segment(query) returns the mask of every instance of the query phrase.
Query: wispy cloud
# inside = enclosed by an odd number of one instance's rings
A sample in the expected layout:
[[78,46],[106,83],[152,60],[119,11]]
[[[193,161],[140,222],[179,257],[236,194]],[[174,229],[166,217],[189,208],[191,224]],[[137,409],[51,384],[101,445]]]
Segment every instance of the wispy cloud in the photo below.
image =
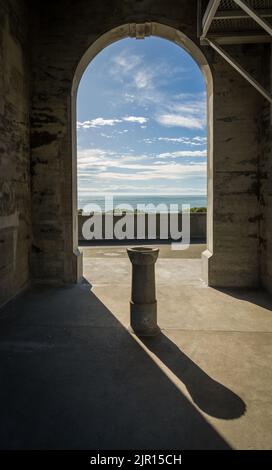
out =
[[[120,182],[158,180],[178,180],[194,176],[204,177],[206,170],[206,162],[193,163],[191,162],[184,163],[170,162],[166,160],[159,161],[159,157],[163,159],[167,156],[162,154],[157,157],[149,154],[139,155],[120,155],[114,152],[101,149],[85,149],[78,152],[78,165],[79,187],[82,187],[82,181],[86,181],[93,182],[98,185],[100,180],[107,181],[116,181]],[[192,151],[188,156],[195,156]]]
[[193,140],[198,142],[202,144],[207,143],[207,137],[204,137],[197,136],[193,137]]
[[[152,67],[145,60],[143,56],[131,53],[129,50],[124,50],[119,54],[112,58],[113,65],[110,70],[111,76],[118,81],[127,82],[129,81],[129,85],[133,87],[137,90],[150,89],[154,88],[154,79],[161,79],[163,72],[167,70],[169,77],[169,67],[164,63],[154,63]],[[136,98],[134,94],[125,92],[126,96],[129,100]]]
[[139,168],[135,166],[132,167],[130,173],[117,171],[118,172],[107,171],[97,174],[97,177],[102,179],[107,178],[111,180],[126,181],[132,180],[135,181],[162,180],[178,180],[198,175],[204,177],[206,169],[206,165],[201,163],[197,165],[185,164],[172,164],[159,165],[157,164],[151,165],[144,167]]
[[194,151],[185,150],[185,151],[168,152],[159,154],[159,158],[169,158],[167,157],[174,158],[186,158],[190,157],[195,158],[205,157],[208,155],[207,154],[206,150]]
[[122,82],[123,88],[122,97],[126,103],[132,103],[145,108],[151,105],[158,105],[163,106],[163,103],[169,101],[169,96],[161,90],[161,85],[165,86],[166,84],[170,83],[172,79],[180,78],[184,73],[189,72],[180,66],[176,67],[173,63],[170,68],[167,60],[158,60],[154,59],[151,64],[144,56],[131,53],[129,49],[123,51],[112,59],[112,66],[110,70],[111,76],[118,82]]
[[119,118],[109,119],[105,119],[101,117],[90,120],[89,120],[82,122],[77,122],[77,128],[80,129],[99,128],[97,127],[111,126],[111,127],[121,123],[124,122],[143,124],[147,123],[149,119],[145,117],[141,116],[127,116],[120,119]]
[[179,143],[187,145],[197,146],[201,146],[206,145],[207,141],[207,139],[206,137],[202,137],[196,136],[192,138],[186,137],[180,137],[176,138],[164,137],[160,137],[156,140],[169,143]]
[[[206,180],[206,148],[207,140],[205,136],[206,116],[206,98],[204,80],[202,86],[196,68],[189,59],[179,62],[178,55],[167,53],[168,49],[152,49],[147,53],[141,47],[125,44],[118,48],[116,44],[112,50],[117,52],[106,55],[106,61],[97,62],[101,80],[94,80],[94,69],[88,78],[93,87],[86,81],[82,103],[83,116],[79,113],[78,130],[78,159],[79,193],[96,193],[101,191],[142,192],[148,191],[153,195],[155,190],[160,193],[205,194]],[[95,96],[91,94],[91,89],[95,89]],[[91,113],[86,115],[88,108]]]
[[137,88],[140,89],[147,88],[153,85],[153,74],[150,70],[146,69],[143,68],[143,69],[136,72],[134,78],[134,82]]
[[122,51],[122,52],[116,55],[112,58],[112,61],[114,65],[115,66],[110,69],[112,75],[120,75],[120,72],[130,72],[141,63],[142,59],[140,55],[129,53],[125,50]]
[[126,134],[128,131],[128,129],[123,129],[125,130],[118,131],[118,134],[123,135],[121,134]]
[[123,118],[123,121],[128,122],[135,123],[144,124],[148,122],[148,118],[139,116],[128,116]]
[[[122,74],[124,81],[123,97],[126,103],[132,103],[147,109],[152,106],[156,121],[161,125],[165,127],[179,127],[187,129],[196,129],[201,130],[205,128],[206,124],[206,93],[180,93],[172,94],[164,87],[159,86],[165,84],[166,78],[168,84],[171,77],[171,73],[169,69],[169,64],[163,63],[157,63],[152,66],[141,56],[130,55],[128,51],[124,51],[113,62],[119,66],[117,77]],[[183,76],[180,68],[174,67],[178,76]],[[198,145],[195,141],[194,145]]]
[[[100,183],[100,189],[98,192],[97,188],[86,186],[88,187],[81,187],[79,190],[79,195],[82,196],[91,195],[100,196],[104,197],[106,194],[111,195],[114,193],[114,195],[122,194],[123,195],[133,196],[133,195],[137,196],[141,195],[150,196],[154,196],[154,185],[152,184],[143,185],[139,184],[134,184],[130,181],[128,185],[124,183],[121,185],[114,183],[107,182],[107,184],[102,187]],[[179,187],[175,187],[174,192],[170,190],[169,185],[160,184],[160,195],[174,196],[181,195],[206,195],[205,189],[187,186],[184,188],[183,184]]]
[[164,126],[171,127],[181,127],[189,129],[204,129],[206,126],[206,94],[201,94],[198,96],[196,95],[192,101],[190,93],[187,97],[184,93],[183,95],[177,95],[174,100],[167,105],[168,111],[167,113],[162,113],[157,116],[157,122]]
[[111,135],[109,135],[101,132],[100,135],[102,137],[107,139],[111,139],[114,137]]
[[77,122],[77,127],[78,129],[82,128],[86,129],[90,128],[94,128],[106,126],[114,126],[114,125],[122,122],[122,120],[118,119],[105,119],[101,117],[82,122]]
[[191,146],[206,146],[207,144],[207,138],[205,137],[196,136],[194,137],[162,137],[146,138],[142,140],[143,143],[150,144],[154,144],[158,142],[164,142],[168,144],[169,143],[186,145]]
[[[117,168],[123,167],[124,168],[132,168],[131,164],[135,164],[135,162],[141,162],[149,158],[146,154],[138,155],[122,154],[107,150],[98,148],[90,148],[88,149],[83,149],[78,151],[78,163],[79,175],[81,170],[100,171],[104,170],[106,168],[116,167]],[[142,165],[139,166],[142,168]]]
[[203,119],[192,116],[188,116],[175,114],[164,114],[163,115],[159,115],[156,119],[158,123],[164,126],[169,127],[180,127],[190,129],[203,129],[205,125],[203,121]]

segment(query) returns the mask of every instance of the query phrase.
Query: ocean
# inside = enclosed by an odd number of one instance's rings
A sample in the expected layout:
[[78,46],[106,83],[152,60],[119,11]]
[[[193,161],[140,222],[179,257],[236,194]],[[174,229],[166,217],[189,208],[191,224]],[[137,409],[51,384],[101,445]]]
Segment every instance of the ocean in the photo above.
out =
[[[162,204],[166,205],[168,210],[170,211],[170,204],[178,205],[178,211],[181,211],[183,204],[188,204],[192,207],[207,207],[207,196],[203,195],[153,195],[117,194],[113,196],[113,206],[115,209],[118,205],[118,209],[127,209],[126,205],[131,206],[132,210],[135,210],[139,204],[152,204],[155,206]],[[80,195],[78,199],[78,209],[83,209],[89,204],[95,204],[99,206],[102,211],[105,211],[105,197],[100,194],[92,195]],[[149,208],[149,212],[153,212],[153,210]]]

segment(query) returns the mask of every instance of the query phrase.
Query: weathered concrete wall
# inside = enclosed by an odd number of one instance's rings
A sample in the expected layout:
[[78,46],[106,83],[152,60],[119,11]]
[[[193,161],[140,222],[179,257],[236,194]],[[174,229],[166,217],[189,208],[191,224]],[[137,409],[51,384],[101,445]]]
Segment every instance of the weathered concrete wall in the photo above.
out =
[[29,148],[29,93],[28,46],[27,42],[28,32],[28,14],[25,2],[21,0],[0,0],[0,305],[13,296],[27,284],[29,277],[29,257],[31,232],[30,215],[30,171]]
[[[262,284],[272,293],[272,206],[272,109],[269,103],[266,101],[263,112],[260,117],[260,142],[261,146],[260,157],[260,194],[259,196],[261,213],[260,222],[260,252],[261,276]],[[268,90],[271,89],[271,47],[267,44],[263,59],[263,75],[266,79],[265,85]]]
[[[35,46],[33,68],[32,132],[33,222],[34,239],[32,257],[33,277],[54,280],[74,281],[78,278],[75,241],[76,213],[71,197],[75,184],[73,174],[76,164],[72,159],[72,110],[71,89],[75,71],[83,55],[99,36],[115,27],[128,23],[152,21],[168,25],[181,31],[197,44],[197,3],[183,0],[125,0],[112,0],[100,2],[61,0],[55,3],[40,3],[40,19],[33,34]],[[216,286],[258,286],[260,279],[259,246],[259,173],[258,158],[259,152],[258,119],[264,99],[222,59],[208,48],[202,47],[203,53],[207,56],[214,78],[214,116],[210,116],[214,134],[211,144],[214,150],[209,162],[210,186],[211,190],[209,196],[211,202],[208,219],[213,216],[214,225],[208,228],[209,251],[205,259],[210,284]],[[265,45],[254,46],[248,45],[243,47],[229,47],[231,52],[259,81],[263,80],[260,64]]]
[[[259,118],[265,101],[258,92],[229,65],[216,52],[213,59],[214,81],[214,149],[213,172],[213,256],[210,260],[209,273],[209,284],[215,286],[258,286],[260,282],[259,257],[259,220],[260,216],[259,197],[259,156],[260,152],[259,133]],[[225,48],[240,64],[261,82],[263,82],[262,67],[263,45],[225,46]]]

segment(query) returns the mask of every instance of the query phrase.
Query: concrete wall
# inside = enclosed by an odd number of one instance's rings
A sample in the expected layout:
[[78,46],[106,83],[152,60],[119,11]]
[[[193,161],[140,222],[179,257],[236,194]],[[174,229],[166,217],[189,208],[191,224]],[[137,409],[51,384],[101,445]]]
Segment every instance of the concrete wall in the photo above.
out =
[[[190,232],[191,240],[200,240],[204,242],[206,241],[206,230],[207,220],[206,213],[190,213]],[[87,215],[78,215],[78,239],[81,241],[85,240],[82,231],[83,224],[91,217]],[[138,238],[137,237],[137,216],[133,214],[126,214],[126,220],[131,227],[129,219],[133,218],[132,225],[134,228],[134,239]],[[156,216],[156,240],[160,240],[160,216],[158,213]],[[118,215],[114,214],[112,224],[115,228],[115,224],[125,216],[123,215]],[[148,216],[149,215],[145,214],[145,234],[147,240],[148,238]],[[182,215],[179,213],[178,220],[179,231],[183,230],[182,229]],[[102,220],[103,237],[105,232],[105,214],[101,215]],[[168,239],[171,239],[170,229],[168,235]],[[112,239],[117,239],[114,235]],[[168,227],[169,225],[169,217],[168,219]],[[152,224],[152,221],[149,223]],[[163,222],[165,222],[165,218]]]
[[[71,91],[74,75],[81,58],[100,36],[118,26],[130,23],[151,21],[170,26],[182,32],[198,45],[197,32],[197,3],[183,0],[159,0],[90,2],[86,0],[71,2],[62,0],[52,3],[40,3],[39,21],[33,34],[34,38],[32,133],[33,201],[33,218],[34,246],[32,254],[33,277],[37,278],[72,281],[78,278],[78,265],[76,249],[77,217],[75,204],[71,199],[71,194],[75,192],[75,173],[76,161],[72,159],[73,139],[71,132],[73,106]],[[257,286],[260,282],[259,245],[259,167],[258,158],[260,150],[258,117],[262,111],[264,100],[234,69],[209,48],[202,46],[202,51],[206,56],[213,74],[214,88],[214,115],[210,115],[210,127],[213,133],[210,143],[209,178],[208,249],[203,258],[208,283],[215,286]],[[229,46],[229,52],[259,80],[263,81],[261,62],[265,45]]]
[[28,48],[27,8],[24,1],[18,0],[0,0],[0,304],[4,303],[26,285],[29,279],[29,258],[31,231],[30,202],[30,170],[29,147],[29,85]]
[[[229,65],[215,52],[213,59],[214,81],[214,117],[213,121],[214,143],[213,182],[213,255],[210,260],[209,271],[209,284],[215,286],[258,286],[260,282],[259,249],[259,220],[260,216],[259,197],[260,186],[259,181],[259,159],[260,149],[259,120],[265,101],[255,89],[250,85]],[[263,84],[263,45],[223,46],[239,63]]]
[[[267,101],[264,107],[263,112],[260,116],[260,141],[261,145],[259,161],[260,167],[259,175],[260,179],[260,192],[259,196],[260,206],[260,254],[261,276],[262,284],[272,293],[272,205],[272,116],[271,107]],[[265,85],[267,89],[271,89],[271,70],[270,66],[271,62],[271,46],[267,45],[263,58],[263,75],[266,79]]]

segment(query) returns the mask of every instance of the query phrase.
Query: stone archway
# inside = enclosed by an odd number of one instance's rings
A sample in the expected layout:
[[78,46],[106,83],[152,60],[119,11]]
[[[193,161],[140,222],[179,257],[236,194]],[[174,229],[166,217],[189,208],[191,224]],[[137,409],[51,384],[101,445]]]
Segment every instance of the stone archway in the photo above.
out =
[[[260,253],[263,242],[260,230],[261,204],[260,169],[260,133],[258,117],[263,109],[263,99],[250,84],[241,77],[223,58],[208,47],[200,46],[197,36],[197,2],[171,0],[171,7],[164,2],[151,1],[135,2],[113,2],[114,7],[110,15],[106,14],[105,5],[94,9],[92,2],[80,0],[76,3],[55,2],[51,5],[41,5],[41,25],[36,33],[32,61],[33,76],[31,94],[31,127],[32,239],[30,266],[32,279],[45,282],[76,282],[81,276],[81,260],[77,244],[76,182],[75,101],[77,85],[87,63],[106,46],[119,39],[153,34],[171,41],[184,48],[190,53],[202,69],[207,83],[209,114],[208,200],[208,249],[203,256],[204,277],[210,286],[223,287],[257,287],[262,280]],[[251,70],[256,78],[261,80],[263,73],[263,44],[253,46],[247,45],[236,46],[231,55],[247,70]]]
[[81,59],[75,72],[72,87],[71,105],[72,145],[72,197],[73,223],[73,251],[77,261],[74,266],[77,271],[74,276],[78,279],[81,275],[82,271],[82,257],[78,250],[77,200],[77,159],[76,136],[76,102],[78,85],[86,68],[96,55],[109,45],[119,40],[130,37],[138,39],[143,39],[148,36],[156,36],[170,41],[178,45],[187,51],[193,58],[199,66],[205,78],[207,94],[207,109],[208,153],[207,175],[208,189],[207,187],[208,200],[207,223],[207,249],[202,255],[203,279],[209,284],[209,260],[213,253],[213,80],[211,70],[207,60],[205,56],[197,45],[190,39],[178,30],[172,27],[162,24],[154,22],[147,23],[130,23],[114,28],[101,36],[90,46]]

